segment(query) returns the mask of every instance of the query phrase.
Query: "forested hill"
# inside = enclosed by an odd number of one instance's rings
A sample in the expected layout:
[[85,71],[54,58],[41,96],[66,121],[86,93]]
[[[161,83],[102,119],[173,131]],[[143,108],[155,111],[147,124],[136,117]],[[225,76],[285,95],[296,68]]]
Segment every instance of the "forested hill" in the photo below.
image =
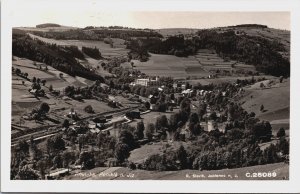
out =
[[236,31],[232,30],[222,32],[218,32],[215,30],[202,30],[197,33],[197,37],[196,44],[197,48],[208,48],[215,49],[218,54],[223,57],[228,57],[231,59],[245,62],[245,63],[254,65],[258,71],[268,74],[276,76],[289,76],[290,72],[289,49],[287,49],[285,44],[281,43],[278,39],[271,39],[260,36],[253,36]]
[[290,31],[272,29],[262,25],[241,25],[239,26],[234,26],[201,30],[191,35],[184,34],[169,36],[164,39],[142,39],[143,44],[141,44],[136,40],[132,40],[128,46],[132,50],[136,53],[140,53],[144,56],[145,50],[153,53],[162,54],[175,55],[179,57],[185,57],[196,54],[198,49],[214,49],[224,59],[229,58],[233,60],[244,62],[255,66],[258,71],[269,75],[290,77]]

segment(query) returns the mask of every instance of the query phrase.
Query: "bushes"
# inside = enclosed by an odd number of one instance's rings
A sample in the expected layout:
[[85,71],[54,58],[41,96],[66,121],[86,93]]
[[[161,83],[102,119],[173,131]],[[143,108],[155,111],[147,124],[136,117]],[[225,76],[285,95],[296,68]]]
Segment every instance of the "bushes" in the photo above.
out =
[[119,164],[123,163],[129,156],[130,154],[130,149],[128,145],[124,143],[119,143],[116,145],[115,152],[115,156]]
[[167,115],[162,115],[158,117],[157,116],[156,123],[156,128],[157,130],[161,130],[168,129],[169,125],[168,120],[166,116]]
[[142,122],[138,122],[137,125],[135,135],[137,138],[138,139],[143,139],[144,137],[144,128],[145,130],[144,123]]
[[38,173],[32,169],[26,166],[25,166],[19,170],[18,174],[17,174],[15,179],[24,180],[36,180],[40,179]]
[[281,138],[279,137],[285,137],[286,134],[284,128],[280,128],[278,132],[277,133],[277,137]]
[[180,146],[177,150],[173,151],[174,150],[165,150],[163,155],[155,154],[148,157],[142,165],[142,169],[153,171],[157,170],[158,171],[179,170],[188,168],[187,154],[183,146]]
[[155,132],[155,125],[152,123],[148,123],[145,133],[146,137],[149,141],[151,141],[153,137],[153,133]]
[[91,105],[87,105],[84,109],[84,111],[90,114],[91,114],[95,113]]
[[84,151],[86,152],[81,152],[81,155],[80,153],[78,164],[82,164],[83,169],[91,169],[95,167],[95,161],[94,154],[91,152]]

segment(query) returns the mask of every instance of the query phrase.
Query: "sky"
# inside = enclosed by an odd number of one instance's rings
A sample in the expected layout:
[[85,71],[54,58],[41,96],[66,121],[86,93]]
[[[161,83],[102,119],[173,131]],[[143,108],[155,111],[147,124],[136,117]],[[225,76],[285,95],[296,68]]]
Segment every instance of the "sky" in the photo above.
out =
[[138,28],[150,28],[154,29],[167,28],[208,28],[242,24],[261,24],[266,25],[272,28],[276,28],[290,30],[290,12],[244,12],[224,12],[193,11],[174,11],[174,8],[170,11],[157,9],[158,11],[154,9],[143,10],[138,7],[128,8],[126,4],[114,5],[110,6],[101,4],[97,1],[86,3],[75,1],[71,4],[67,0],[59,2],[51,3],[51,1],[20,1],[16,7],[10,11],[10,16],[13,27],[32,27],[38,24],[45,23],[56,23],[61,25],[78,27],[95,26],[122,26]]

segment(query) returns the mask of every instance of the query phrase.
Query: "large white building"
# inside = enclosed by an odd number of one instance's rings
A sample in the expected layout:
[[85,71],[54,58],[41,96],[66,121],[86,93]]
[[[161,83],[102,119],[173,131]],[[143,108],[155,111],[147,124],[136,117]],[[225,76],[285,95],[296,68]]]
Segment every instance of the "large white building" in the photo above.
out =
[[136,83],[136,85],[149,86],[157,85],[158,79],[158,77],[154,78],[156,79],[145,78],[141,79],[136,79],[135,85]]

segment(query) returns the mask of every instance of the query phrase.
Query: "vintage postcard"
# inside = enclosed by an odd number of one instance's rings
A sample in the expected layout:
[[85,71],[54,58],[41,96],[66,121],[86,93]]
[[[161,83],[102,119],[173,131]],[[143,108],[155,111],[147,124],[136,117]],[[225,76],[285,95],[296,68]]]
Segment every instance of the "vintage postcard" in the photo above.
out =
[[[158,192],[220,192],[222,184],[227,192],[277,192],[288,191],[295,192],[299,169],[292,165],[299,161],[295,153],[299,152],[298,133],[295,125],[296,113],[291,111],[291,102],[294,108],[300,108],[292,99],[296,96],[297,82],[295,75],[299,70],[295,61],[299,61],[297,54],[292,56],[299,47],[299,39],[293,38],[300,27],[295,25],[295,1],[279,1],[273,4],[269,1],[252,2],[232,1],[71,1],[13,1],[2,2],[1,33],[1,74],[1,140],[1,165],[3,191],[86,192],[106,191],[117,192]],[[233,189],[232,185],[240,185],[240,190]],[[243,191],[243,184],[250,189]]]

